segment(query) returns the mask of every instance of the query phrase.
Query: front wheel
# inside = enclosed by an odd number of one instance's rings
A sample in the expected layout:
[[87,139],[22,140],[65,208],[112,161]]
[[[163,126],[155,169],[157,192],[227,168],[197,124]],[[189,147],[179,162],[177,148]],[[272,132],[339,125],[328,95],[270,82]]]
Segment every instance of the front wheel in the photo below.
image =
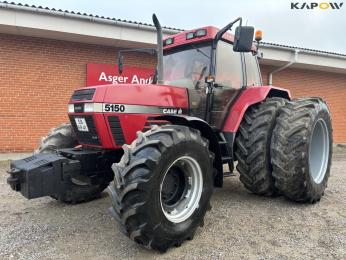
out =
[[164,251],[171,247],[180,245],[184,240],[192,238],[196,229],[203,224],[203,219],[207,210],[210,209],[210,199],[213,187],[213,156],[208,149],[208,141],[201,137],[200,131],[183,126],[170,126],[156,127],[144,133],[138,133],[138,137],[130,146],[124,145],[124,156],[118,164],[114,164],[113,168],[115,176],[114,181],[109,187],[112,203],[110,210],[121,226],[124,233],[138,243],[150,248]]
[[278,117],[271,144],[271,155],[273,167],[273,175],[276,187],[288,198],[295,201],[308,202],[313,203],[320,200],[324,193],[330,173],[330,169],[332,156],[332,129],[331,120],[328,108],[325,102],[319,98],[302,98],[288,102],[286,106],[281,109],[279,119]]

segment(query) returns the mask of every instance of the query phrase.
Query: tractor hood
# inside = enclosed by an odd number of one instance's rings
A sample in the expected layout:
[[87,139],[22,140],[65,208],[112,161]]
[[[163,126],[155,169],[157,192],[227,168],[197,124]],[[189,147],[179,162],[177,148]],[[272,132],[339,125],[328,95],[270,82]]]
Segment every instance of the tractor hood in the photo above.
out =
[[105,85],[80,89],[75,91],[72,96],[68,108],[71,125],[79,143],[84,146],[106,149],[120,149],[122,145],[131,143],[136,137],[137,130],[146,131],[153,125],[157,125],[168,124],[157,118],[158,116],[166,114],[188,114],[188,98],[187,89],[177,87],[161,85],[138,85],[124,84],[122,85]]
[[[168,113],[174,114],[174,109],[177,109],[176,113],[178,114],[182,110],[188,110],[188,99],[187,90],[184,88],[162,85],[144,85],[122,84],[118,84],[116,85],[104,85],[76,90],[70,100],[70,104],[75,104],[76,110],[75,112],[82,112],[82,108],[76,104],[85,103],[93,103],[95,109],[91,109],[92,105],[87,105],[83,108],[83,112],[109,112],[132,113],[151,113],[164,114]],[[120,111],[113,111],[117,108],[112,109],[112,105],[125,105]],[[90,110],[86,108],[90,106]],[[148,109],[144,109],[144,107],[148,107]]]

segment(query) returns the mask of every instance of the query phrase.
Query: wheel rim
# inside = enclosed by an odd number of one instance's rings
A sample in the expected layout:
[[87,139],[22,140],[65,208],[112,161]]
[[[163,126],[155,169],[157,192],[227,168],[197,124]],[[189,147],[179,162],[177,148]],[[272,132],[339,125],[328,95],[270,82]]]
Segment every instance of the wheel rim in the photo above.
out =
[[203,188],[203,178],[201,169],[199,163],[193,158],[189,156],[182,156],[177,159],[168,167],[160,186],[160,202],[163,213],[168,220],[174,223],[181,223],[190,217],[194,212],[196,208],[198,208]]
[[329,134],[327,126],[323,119],[318,119],[314,127],[313,131],[310,145],[309,150],[309,170],[311,176],[316,184],[318,184],[322,182],[326,173],[327,168],[329,159]]

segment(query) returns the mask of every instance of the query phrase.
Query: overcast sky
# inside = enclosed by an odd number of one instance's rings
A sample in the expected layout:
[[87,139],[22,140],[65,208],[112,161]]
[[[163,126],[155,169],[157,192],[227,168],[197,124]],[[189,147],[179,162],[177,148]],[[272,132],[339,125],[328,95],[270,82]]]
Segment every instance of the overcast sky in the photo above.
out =
[[[223,0],[173,0],[168,1],[162,0],[97,0],[22,0],[21,3],[40,5],[46,7],[83,12],[116,18],[141,22],[151,23],[151,13],[156,13],[162,25],[183,29],[191,29],[208,25],[222,27],[239,16],[243,17],[244,21],[258,29],[263,30],[263,41],[341,53],[346,54],[346,3],[338,10],[329,9],[325,10],[318,9],[312,10],[290,10],[291,2],[303,3],[305,1],[311,4],[311,1],[271,0],[243,0],[239,1]],[[326,2],[344,2],[344,0],[332,0]],[[326,1],[311,0],[318,3]]]

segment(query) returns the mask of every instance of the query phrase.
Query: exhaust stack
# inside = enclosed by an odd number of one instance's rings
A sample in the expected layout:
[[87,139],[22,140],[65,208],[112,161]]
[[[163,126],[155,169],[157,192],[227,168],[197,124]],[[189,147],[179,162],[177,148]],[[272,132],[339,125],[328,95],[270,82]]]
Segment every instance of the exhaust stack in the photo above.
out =
[[154,13],[152,17],[153,21],[153,22],[156,28],[157,34],[157,83],[159,84],[163,84],[163,46],[162,33],[162,29],[159,21],[156,15]]

